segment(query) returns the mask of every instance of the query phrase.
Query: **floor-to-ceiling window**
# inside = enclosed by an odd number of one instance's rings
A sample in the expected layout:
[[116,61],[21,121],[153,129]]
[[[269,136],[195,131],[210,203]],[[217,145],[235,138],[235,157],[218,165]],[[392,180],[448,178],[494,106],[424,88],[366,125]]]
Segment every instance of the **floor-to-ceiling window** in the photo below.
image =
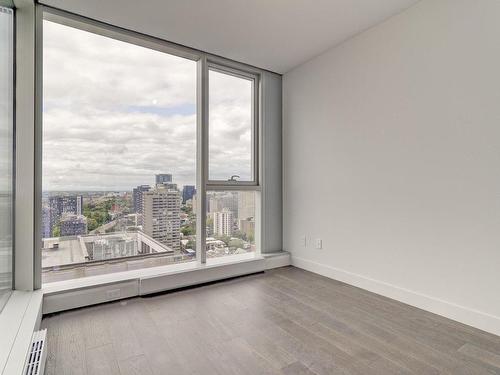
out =
[[192,209],[192,200],[196,193],[196,61],[45,19],[43,23],[43,131],[42,262],[43,282],[193,260],[195,255],[196,216]]
[[1,311],[10,294],[12,288],[13,262],[13,148],[13,99],[14,95],[13,82],[13,47],[14,43],[13,24],[13,10],[5,7],[0,7],[0,311]]
[[[43,37],[42,204],[41,220],[42,234],[42,279],[44,283],[62,280],[232,255],[254,254],[256,250],[256,230],[258,191],[257,106],[258,76],[213,64],[207,70],[208,98],[200,96],[200,53],[134,34],[48,11],[42,22]],[[207,101],[207,121],[200,126],[208,128],[207,137],[200,137],[199,100]],[[204,237],[197,236],[197,218],[204,214]],[[207,173],[201,191],[197,185],[201,164]],[[207,156],[199,153],[199,143],[206,144]],[[206,199],[206,210],[202,210],[201,199]]]

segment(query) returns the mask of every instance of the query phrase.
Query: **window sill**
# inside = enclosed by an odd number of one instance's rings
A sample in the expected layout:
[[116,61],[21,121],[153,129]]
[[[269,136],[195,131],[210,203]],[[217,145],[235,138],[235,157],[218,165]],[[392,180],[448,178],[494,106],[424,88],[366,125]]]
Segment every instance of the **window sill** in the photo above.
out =
[[175,264],[124,271],[92,276],[78,278],[67,280],[52,282],[43,284],[42,289],[44,295],[83,288],[139,279],[162,276],[191,271],[209,268],[209,267],[218,266],[258,259],[262,259],[262,257],[253,253],[248,254],[241,254],[223,257],[213,258],[207,259],[207,264],[200,264],[195,261]]
[[0,316],[0,330],[1,334],[0,347],[0,374],[21,374],[24,367],[26,356],[32,337],[34,331],[38,329],[41,320],[42,292],[38,291],[32,292],[18,291],[14,291],[7,302]]

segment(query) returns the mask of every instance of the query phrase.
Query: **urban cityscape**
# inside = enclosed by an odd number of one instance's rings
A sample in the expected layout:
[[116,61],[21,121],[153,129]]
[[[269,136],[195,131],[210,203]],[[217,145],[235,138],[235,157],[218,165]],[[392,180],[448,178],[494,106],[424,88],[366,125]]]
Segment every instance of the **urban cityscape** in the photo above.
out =
[[[138,185],[129,191],[43,192],[42,201],[42,264],[45,282],[130,269],[190,261],[196,258],[196,214],[197,200],[195,185],[184,185],[181,190],[173,179],[172,174],[155,174],[153,184]],[[207,258],[255,252],[255,192],[251,191],[207,192],[206,248]]]

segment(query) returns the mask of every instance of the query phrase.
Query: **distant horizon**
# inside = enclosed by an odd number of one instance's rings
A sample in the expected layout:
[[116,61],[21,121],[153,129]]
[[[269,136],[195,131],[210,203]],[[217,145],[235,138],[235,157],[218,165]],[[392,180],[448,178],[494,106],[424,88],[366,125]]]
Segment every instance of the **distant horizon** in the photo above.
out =
[[[140,185],[134,186],[134,187],[128,190],[124,189],[101,189],[97,190],[89,189],[82,190],[84,189],[67,189],[47,190],[42,190],[42,193],[49,192],[127,192],[131,191],[138,186],[148,185],[149,186],[153,186],[157,184],[142,184]],[[177,184],[178,186],[194,186],[196,189],[196,185],[187,184],[183,185]],[[176,184],[175,182],[172,182],[172,184]]]

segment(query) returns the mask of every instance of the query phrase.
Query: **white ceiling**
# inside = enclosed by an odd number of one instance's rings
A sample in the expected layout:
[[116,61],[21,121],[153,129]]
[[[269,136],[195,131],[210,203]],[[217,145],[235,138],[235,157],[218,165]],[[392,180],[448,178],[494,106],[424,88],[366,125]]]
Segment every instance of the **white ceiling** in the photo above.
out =
[[119,26],[159,37],[174,42],[280,73],[284,73],[328,49],[416,3],[419,0],[143,0],[139,1],[135,0],[43,0],[46,4]]

